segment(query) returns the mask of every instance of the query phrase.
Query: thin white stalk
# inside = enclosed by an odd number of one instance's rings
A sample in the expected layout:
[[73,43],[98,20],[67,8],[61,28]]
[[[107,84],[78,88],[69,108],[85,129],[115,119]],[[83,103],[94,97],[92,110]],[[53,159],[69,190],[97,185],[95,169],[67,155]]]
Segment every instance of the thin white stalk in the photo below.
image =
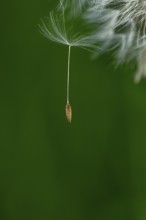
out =
[[68,62],[67,75],[67,104],[69,104],[70,90],[70,61],[71,49],[71,45],[69,45],[68,52]]

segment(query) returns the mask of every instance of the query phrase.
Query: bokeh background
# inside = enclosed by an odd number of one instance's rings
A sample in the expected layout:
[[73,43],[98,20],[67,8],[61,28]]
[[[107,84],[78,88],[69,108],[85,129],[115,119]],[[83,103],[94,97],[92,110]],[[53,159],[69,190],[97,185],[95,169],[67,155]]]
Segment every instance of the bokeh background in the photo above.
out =
[[137,85],[133,84],[133,74],[135,70],[135,64],[114,68],[110,54],[104,55],[97,60],[91,61],[89,52],[76,48],[72,49],[71,68],[71,102],[73,109],[73,119],[72,124],[68,124],[65,117],[66,89],[67,48],[50,42],[39,33],[38,26],[41,18],[48,15],[50,10],[56,5],[57,1],[39,0],[16,0],[12,1],[2,1],[1,6],[1,31],[0,102],[0,122],[1,128],[0,143],[0,220],[61,220],[88,220],[92,219],[99,220],[146,220],[146,80]]

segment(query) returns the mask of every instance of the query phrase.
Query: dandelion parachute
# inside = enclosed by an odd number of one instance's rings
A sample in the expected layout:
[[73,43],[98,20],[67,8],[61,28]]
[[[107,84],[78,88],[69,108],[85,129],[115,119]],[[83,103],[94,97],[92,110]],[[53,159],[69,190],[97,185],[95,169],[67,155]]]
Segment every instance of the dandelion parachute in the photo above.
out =
[[[68,57],[67,78],[67,98],[65,110],[66,114],[66,119],[67,117],[68,122],[71,122],[72,114],[72,109],[70,103],[70,64],[71,48],[74,47],[80,47],[85,49],[89,51],[94,48],[96,48],[95,44],[91,42],[91,38],[89,34],[90,33],[88,29],[89,25],[83,25],[83,21],[82,17],[77,14],[79,13],[74,13],[76,14],[72,15],[72,8],[68,8],[68,4],[63,0],[59,4],[55,10],[50,12],[49,18],[45,21],[42,21],[42,23],[40,26],[40,30],[43,35],[50,40],[54,42],[68,46]],[[75,25],[80,22],[80,31],[82,28],[82,32],[76,30]],[[83,0],[79,0],[80,5],[80,9],[81,11],[82,7]],[[73,0],[71,4],[74,4]]]

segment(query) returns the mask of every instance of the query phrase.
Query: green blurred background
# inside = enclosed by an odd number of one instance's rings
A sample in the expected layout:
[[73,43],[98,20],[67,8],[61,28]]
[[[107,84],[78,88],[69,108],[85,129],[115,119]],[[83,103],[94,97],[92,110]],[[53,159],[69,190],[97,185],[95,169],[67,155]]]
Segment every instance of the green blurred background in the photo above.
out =
[[112,60],[109,55],[105,55],[95,61],[91,61],[89,52],[76,48],[72,49],[71,68],[71,102],[73,109],[73,119],[72,124],[68,124],[65,117],[66,89],[67,48],[50,42],[39,33],[38,26],[40,19],[48,15],[50,10],[55,6],[57,1],[39,0],[15,0],[10,2],[6,1],[1,3],[1,72],[0,77],[1,115],[0,122],[1,126],[0,165],[0,220],[61,220],[88,220],[92,219],[99,220],[146,220],[146,214],[146,85],[146,81],[142,81],[139,85],[134,85],[133,80],[134,64],[130,66],[121,66],[115,70]]

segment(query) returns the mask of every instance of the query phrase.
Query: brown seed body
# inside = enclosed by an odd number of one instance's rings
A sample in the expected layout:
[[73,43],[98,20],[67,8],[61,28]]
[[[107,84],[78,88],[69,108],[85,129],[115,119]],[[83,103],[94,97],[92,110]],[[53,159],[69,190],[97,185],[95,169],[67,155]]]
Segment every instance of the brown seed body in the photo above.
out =
[[65,113],[66,111],[66,117],[68,122],[71,123],[72,119],[72,108],[70,104],[68,104],[70,103],[66,104]]

